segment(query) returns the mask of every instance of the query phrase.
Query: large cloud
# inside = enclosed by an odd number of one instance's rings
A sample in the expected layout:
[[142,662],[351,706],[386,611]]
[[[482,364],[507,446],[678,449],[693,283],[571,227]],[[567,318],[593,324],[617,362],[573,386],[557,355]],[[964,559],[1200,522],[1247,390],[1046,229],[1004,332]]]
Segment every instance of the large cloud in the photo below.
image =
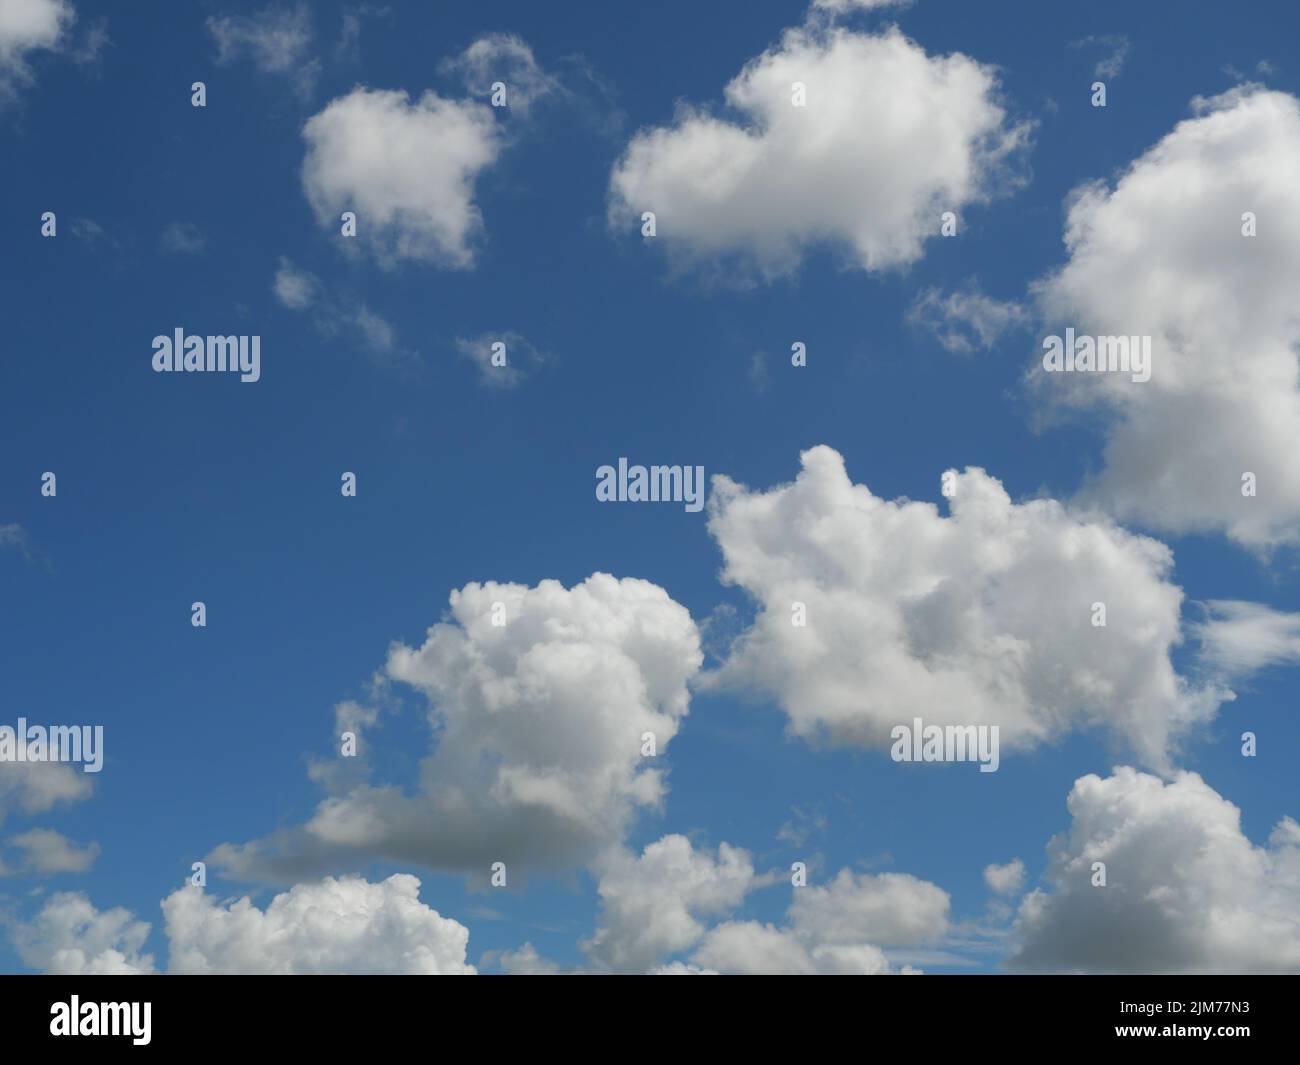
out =
[[431,90],[413,103],[405,92],[359,88],[334,100],[307,122],[302,132],[307,145],[302,177],[304,191],[321,225],[339,231],[341,213],[349,209],[357,214],[357,239],[373,249],[384,264],[404,259],[423,260],[454,268],[468,268],[474,261],[473,243],[483,224],[473,197],[478,175],[496,160],[504,143],[490,106],[470,100],[444,99]]
[[[1072,325],[1080,335],[1152,336],[1152,375],[1144,384],[1119,374],[1044,373],[1037,361],[1029,372],[1051,402],[1100,409],[1111,416],[1101,468],[1085,493],[1120,518],[1175,532],[1221,530],[1248,546],[1300,542],[1300,465],[1293,460],[1294,441],[1300,437],[1300,381],[1297,376],[1300,317],[1295,310],[1295,278],[1300,275],[1300,187],[1293,177],[1300,168],[1300,100],[1282,93],[1246,88],[1195,103],[1195,117],[1181,123],[1110,186],[1100,182],[1081,189],[1070,208],[1065,237],[1070,259],[1039,286],[1040,307],[1052,333]],[[1257,475],[1257,496],[1243,496],[1242,477],[1247,472]],[[1258,236],[1242,236],[1244,212],[1256,214]]]
[[[1101,520],[1085,520],[1048,498],[1015,504],[998,482],[977,468],[955,476],[948,518],[929,502],[881,500],[849,479],[840,454],[823,445],[804,452],[797,481],[765,492],[751,491],[721,475],[714,480],[709,526],[725,557],[723,580],[743,587],[760,605],[755,622],[736,644],[718,679],[772,693],[788,713],[792,731],[806,738],[884,747],[892,727],[919,717],[931,725],[999,724],[1002,745],[1026,748],[1077,727],[1103,725],[1122,737],[1149,764],[1167,769],[1172,745],[1186,728],[1213,715],[1222,693],[1190,687],[1174,670],[1168,655],[1180,638],[1180,589],[1168,581],[1173,559],[1164,545]],[[793,603],[806,604],[807,627],[792,625]],[[1093,626],[1093,603],[1107,605],[1106,627]]]
[[[654,732],[659,757],[675,734],[690,702],[686,684],[703,663],[697,630],[687,611],[653,583],[596,574],[569,590],[551,579],[536,586],[474,582],[451,595],[449,619],[432,626],[422,647],[392,646],[385,669],[386,678],[427,695],[434,750],[421,766],[421,785],[414,795],[389,786],[358,787],[325,800],[302,830],[254,845],[220,847],[211,860],[238,874],[295,878],[306,868],[333,867],[387,857],[425,866],[487,872],[492,862],[557,868],[581,861],[620,841],[636,809],[657,805],[665,789],[658,760],[641,756],[643,733]],[[505,625],[492,624],[498,602]]]
[[465,961],[469,930],[454,920],[445,918],[419,900],[420,881],[411,875],[397,874],[375,884],[358,878],[325,879],[317,884],[300,884],[274,897],[263,912],[246,897],[229,904],[218,902],[202,890],[188,885],[169,896],[162,904],[170,947],[169,972],[188,974],[335,974],[461,975],[475,972]]
[[[1124,766],[1105,779],[1090,774],[1076,781],[1069,797],[1070,831],[1052,842],[1048,889],[1033,890],[1022,902],[1015,931],[1018,946],[1009,962],[1013,968],[1047,971],[1181,973],[1300,972],[1300,826],[1288,817],[1278,824],[1265,848],[1253,845],[1241,832],[1239,809],[1190,772],[1167,783]],[[1093,862],[1106,864],[1106,886],[1093,886]]]
[[[869,36],[811,24],[786,31],[778,44],[750,62],[725,88],[726,103],[740,118],[733,122],[687,104],[671,126],[641,130],[632,140],[610,176],[610,224],[630,227],[646,211],[656,212],[657,237],[688,259],[737,257],[769,277],[795,271],[807,249],[822,242],[839,247],[857,265],[872,271],[907,265],[920,257],[925,239],[939,234],[941,214],[991,197],[1003,183],[1009,160],[1027,140],[1026,127],[1008,125],[993,69],[960,54],[934,58],[896,29]],[[792,83],[806,85],[806,107],[792,105]]]

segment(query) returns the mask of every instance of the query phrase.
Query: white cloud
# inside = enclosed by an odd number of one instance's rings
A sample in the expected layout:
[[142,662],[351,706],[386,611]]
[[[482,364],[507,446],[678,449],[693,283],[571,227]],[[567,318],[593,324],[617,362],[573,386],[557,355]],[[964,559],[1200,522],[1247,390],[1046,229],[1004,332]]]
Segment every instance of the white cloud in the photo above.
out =
[[[1022,901],[1014,933],[1018,945],[1009,962],[1013,968],[1033,971],[1179,973],[1300,972],[1300,825],[1288,817],[1278,824],[1265,848],[1253,845],[1241,832],[1240,811],[1193,773],[1182,773],[1169,783],[1121,766],[1106,780],[1090,774],[1076,781],[1068,799],[1072,827],[1050,844],[1049,890],[1034,890]],[[1094,862],[1105,863],[1106,886],[1092,886]]]
[[22,88],[30,84],[34,77],[28,61],[33,52],[57,50],[65,42],[65,34],[77,17],[72,4],[66,0],[5,0],[0,6],[0,104],[6,103]]
[[1283,612],[1258,604],[1241,601],[1214,600],[1206,604],[1209,614],[1207,620],[1196,627],[1196,633],[1202,644],[1202,657],[1209,664],[1228,675],[1249,673],[1272,665],[1300,663],[1300,614]]
[[1006,333],[1023,328],[1032,320],[1026,308],[1017,302],[997,300],[987,296],[973,286],[945,294],[934,288],[927,289],[917,295],[907,313],[907,321],[931,332],[947,351],[964,354],[992,348]]
[[313,35],[309,11],[306,4],[300,2],[294,8],[273,6],[249,16],[226,15],[209,17],[205,24],[217,47],[217,64],[223,65],[248,57],[260,72],[291,76],[300,95],[310,95],[320,71],[320,61],[310,57]]
[[481,172],[495,162],[504,143],[489,105],[445,99],[430,90],[413,104],[405,92],[359,88],[334,100],[307,122],[302,133],[307,145],[302,177],[304,191],[320,224],[337,232],[342,211],[349,210],[357,214],[357,237],[389,265],[404,259],[422,260],[453,268],[468,268],[474,261],[473,243],[483,227],[480,212],[474,201],[475,184]]
[[1131,42],[1125,35],[1113,35],[1093,35],[1071,42],[1071,48],[1084,48],[1099,47],[1105,49],[1106,53],[1096,64],[1093,71],[1094,77],[1101,79],[1112,79],[1119,76],[1125,64],[1131,49]]
[[[568,590],[552,579],[536,585],[472,583],[451,595],[449,617],[430,628],[423,646],[392,645],[385,668],[387,679],[426,695],[433,750],[421,765],[419,789],[410,794],[391,786],[359,787],[324,800],[304,829],[247,846],[223,845],[210,859],[238,873],[297,878],[297,871],[384,856],[429,867],[469,870],[485,875],[492,862],[504,861],[510,871],[534,865],[562,868],[619,842],[636,810],[657,805],[664,793],[663,756],[689,706],[688,682],[703,664],[697,631],[687,611],[653,583],[598,574]],[[655,733],[659,758],[643,758],[640,751],[643,732]],[[492,625],[495,603],[503,603],[506,625]]]
[[462,975],[475,972],[465,961],[469,932],[462,924],[441,915],[419,901],[420,881],[413,876],[398,873],[377,884],[353,877],[297,885],[272,899],[263,912],[246,897],[230,903],[219,903],[201,889],[189,885],[176,891],[162,903],[170,947],[169,972],[187,974],[351,974]]
[[[947,518],[933,503],[876,498],[866,486],[851,483],[839,453],[824,445],[805,452],[796,482],[763,492],[751,491],[723,476],[714,477],[709,526],[724,555],[723,580],[744,588],[758,603],[758,614],[714,679],[772,694],[786,711],[794,734],[815,740],[886,748],[891,727],[919,718],[934,725],[999,725],[1002,748],[1029,748],[1078,728],[1102,725],[1124,739],[1148,764],[1167,770],[1177,740],[1189,727],[1212,717],[1225,693],[1193,686],[1174,672],[1169,651],[1180,639],[1181,590],[1169,581],[1173,558],[1167,546],[1099,519],[1081,518],[1049,498],[1014,503],[997,480],[974,468],[956,476]],[[792,603],[806,604],[807,626],[792,625]],[[1106,627],[1093,626],[1093,603],[1107,605]]]
[[[474,362],[478,366],[480,383],[491,388],[510,388],[516,386],[532,371],[546,362],[545,356],[523,336],[513,331],[507,331],[479,335],[471,338],[459,337],[455,340],[455,345],[460,354]],[[505,345],[505,366],[493,365],[493,345],[498,342]]]
[[[1293,444],[1300,435],[1300,381],[1297,374],[1300,319],[1295,313],[1294,278],[1300,274],[1300,187],[1292,178],[1300,168],[1300,101],[1291,95],[1245,87],[1211,100],[1194,101],[1195,113],[1130,166],[1113,187],[1095,183],[1078,191],[1069,210],[1065,238],[1070,257],[1063,267],[1037,285],[1041,313],[1053,333],[1072,325],[1080,335],[1152,336],[1152,379],[1137,384],[1126,374],[1043,373],[1038,355],[1028,372],[1048,401],[1109,414],[1103,468],[1082,494],[1117,517],[1171,532],[1222,531],[1246,546],[1300,543],[1300,466],[1292,460]],[[1258,236],[1242,236],[1242,214],[1249,211],[1257,217]],[[1257,496],[1243,496],[1243,473],[1257,477]]]
[[506,105],[513,111],[525,114],[544,97],[562,91],[560,82],[539,66],[530,47],[515,34],[489,34],[476,40],[459,56],[444,60],[439,67],[440,73],[461,78],[471,96],[491,98],[493,83],[500,82],[506,86]]
[[[825,243],[843,250],[853,263],[871,272],[904,266],[920,258],[925,240],[939,233],[941,213],[988,199],[1006,184],[1007,165],[1029,138],[1027,127],[1008,125],[993,69],[960,54],[932,58],[895,28],[873,36],[811,24],[786,31],[778,45],[751,61],[725,88],[726,102],[742,119],[734,122],[689,105],[682,106],[673,125],[643,130],[635,136],[611,174],[609,219],[613,227],[631,227],[645,210],[656,212],[657,238],[687,261],[734,259],[770,278],[796,271],[806,251]],[[807,107],[792,106],[792,83],[806,85]]]
[[12,928],[13,939],[20,958],[28,966],[45,973],[60,975],[121,975],[154,973],[153,956],[140,953],[149,934],[149,924],[138,920],[131,912],[121,907],[99,912],[82,893],[59,893],[51,897],[33,920]]
[[990,864],[984,870],[983,874],[985,882],[994,893],[1005,896],[1014,896],[1023,889],[1026,873],[1024,863],[1018,858],[1004,865]]
[[286,307],[293,310],[305,310],[317,300],[320,290],[319,281],[310,273],[299,269],[285,257],[282,257],[273,282],[273,290],[278,300]]
[[93,842],[83,847],[54,830],[37,828],[10,838],[7,843],[25,852],[22,870],[40,875],[86,872],[92,865],[101,851],[99,845]]
[[[469,930],[454,920],[445,918],[419,900],[420,881],[413,876],[398,873],[376,884],[354,876],[300,884],[274,897],[263,911],[247,897],[222,902],[191,884],[175,891],[161,903],[169,947],[169,974],[346,974],[465,975],[476,971],[465,962]],[[24,963],[43,972],[76,975],[155,972],[152,956],[140,954],[151,927],[122,907],[100,913],[81,892],[54,895],[32,921],[12,928],[15,944]]]
[[669,955],[692,947],[707,931],[698,916],[725,913],[735,908],[755,885],[754,869],[748,852],[722,842],[715,858],[706,851],[696,851],[686,836],[668,835],[648,845],[639,857],[619,849],[599,862],[602,911],[598,930],[583,947],[593,959],[618,971],[644,972]]
[[949,895],[937,886],[906,874],[858,875],[843,869],[828,886],[795,887],[787,926],[780,927],[755,921],[730,921],[713,928],[691,958],[696,965],[726,973],[746,975],[877,975],[897,972],[881,946],[910,946],[939,939],[948,930]]
[[26,813],[39,813],[50,809],[57,804],[81,801],[90,795],[92,786],[85,773],[69,764],[50,762],[18,762],[5,760],[0,762],[0,824],[13,809],[20,809]]

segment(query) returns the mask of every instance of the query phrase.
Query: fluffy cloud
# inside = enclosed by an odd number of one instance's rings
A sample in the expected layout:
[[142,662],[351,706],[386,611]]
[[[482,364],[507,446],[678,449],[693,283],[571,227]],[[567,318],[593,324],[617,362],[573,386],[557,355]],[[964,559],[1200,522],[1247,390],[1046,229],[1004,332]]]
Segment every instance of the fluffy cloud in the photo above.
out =
[[721,972],[748,975],[876,975],[896,972],[881,946],[910,946],[935,940],[947,931],[950,900],[946,892],[932,884],[905,874],[859,875],[843,869],[829,885],[796,888],[786,927],[752,921],[729,921],[712,929],[691,959],[696,965]]
[[602,902],[601,926],[584,947],[593,959],[618,971],[645,972],[666,956],[692,947],[707,931],[697,916],[732,911],[755,885],[754,869],[748,852],[722,843],[715,858],[706,852],[696,851],[685,836],[671,834],[647,846],[639,857],[620,850],[603,859],[598,889]]
[[[193,885],[180,888],[161,902],[170,949],[168,972],[175,974],[341,974],[464,975],[476,971],[466,963],[468,929],[419,902],[419,879],[399,873],[375,884],[353,876],[300,884],[274,897],[263,911],[246,897],[222,903]],[[100,913],[82,893],[54,895],[32,921],[13,928],[14,942],[25,964],[44,972],[74,975],[154,973],[153,957],[140,954],[151,928],[122,907]]]
[[32,52],[60,48],[67,30],[75,20],[76,14],[69,0],[6,0],[0,7],[0,106],[12,98],[19,89],[31,83],[33,76],[28,60]]
[[[1022,901],[1015,930],[1018,945],[1009,963],[1014,968],[1033,971],[1180,973],[1300,972],[1300,825],[1288,817],[1278,824],[1265,848],[1253,845],[1241,832],[1240,811],[1193,773],[1182,773],[1169,783],[1122,766],[1105,780],[1091,774],[1076,781],[1068,800],[1072,827],[1050,844],[1049,890],[1034,890]],[[1106,886],[1092,886],[1094,861],[1106,864]]]
[[[1290,95],[1248,87],[1194,103],[1195,112],[1129,167],[1112,188],[1099,182],[1079,189],[1069,210],[1065,236],[1069,261],[1037,286],[1042,315],[1054,333],[1072,325],[1080,335],[1152,336],[1152,379],[1137,384],[1126,374],[1044,373],[1037,360],[1028,372],[1049,403],[1101,411],[1109,416],[1103,468],[1083,493],[1118,518],[1178,533],[1218,530],[1251,547],[1300,542],[1300,467],[1292,459],[1293,443],[1300,435],[1300,382],[1297,371],[1300,319],[1295,313],[1293,280],[1300,272],[1300,188],[1292,177],[1300,167],[1300,101]],[[1258,236],[1242,236],[1244,212],[1256,214]],[[1243,473],[1257,477],[1257,496],[1243,496]]]
[[240,874],[295,878],[298,871],[387,857],[426,866],[487,872],[492,862],[563,867],[619,842],[636,810],[657,805],[665,789],[659,760],[641,757],[642,733],[654,732],[661,759],[689,706],[687,683],[703,664],[697,630],[687,611],[653,583],[598,574],[569,589],[550,579],[536,586],[475,582],[451,594],[449,618],[431,627],[422,646],[392,645],[384,672],[388,680],[427,695],[434,750],[421,764],[420,788],[412,795],[390,786],[361,786],[326,799],[303,829],[252,845],[218,847],[211,860]]
[[1242,601],[1213,600],[1206,604],[1210,617],[1196,628],[1202,644],[1202,657],[1209,664],[1228,675],[1249,673],[1272,665],[1300,663],[1300,614],[1276,611],[1266,606]]
[[[723,580],[743,587],[760,606],[752,627],[738,640],[715,680],[772,693],[786,710],[795,735],[839,743],[886,747],[891,727],[917,717],[936,725],[997,724],[1003,746],[1027,748],[1078,727],[1103,725],[1122,737],[1148,764],[1167,769],[1173,743],[1190,725],[1211,718],[1224,694],[1209,688],[1193,688],[1174,671],[1169,652],[1180,639],[1181,590],[1168,580],[1173,558],[1164,545],[1101,520],[1081,519],[1051,499],[1014,503],[998,482],[977,468],[955,476],[948,518],[929,502],[881,500],[849,479],[840,454],[823,445],[804,452],[797,481],[765,492],[753,492],[721,475],[714,479],[709,525],[725,557]],[[807,627],[792,625],[794,602],[806,604]],[[1093,603],[1106,604],[1107,626],[1093,626]]]
[[904,7],[910,4],[912,0],[813,0],[811,9],[815,11],[820,10],[836,15],[858,10],[872,10],[890,7]]
[[420,902],[418,878],[399,873],[377,884],[357,878],[326,879],[316,884],[298,884],[289,891],[275,896],[263,912],[246,897],[229,904],[218,902],[199,888],[188,886],[173,893],[162,904],[170,947],[169,972],[187,974],[350,974],[463,975],[475,972],[465,961],[469,930]]
[[385,264],[411,258],[460,269],[471,266],[474,259],[473,242],[482,228],[481,215],[473,197],[478,174],[495,162],[504,143],[490,107],[483,103],[445,99],[430,90],[413,104],[404,91],[380,91],[360,87],[334,100],[305,124],[303,134],[307,147],[302,176],[304,192],[320,224],[337,231],[343,210],[357,213],[357,239],[371,247]]
[[[751,61],[725,88],[726,102],[741,118],[734,122],[685,105],[671,126],[642,130],[633,139],[610,175],[610,225],[629,226],[645,211],[656,212],[657,238],[688,260],[736,258],[769,277],[795,271],[807,249],[823,243],[838,247],[857,265],[871,272],[906,265],[920,258],[925,240],[939,231],[941,213],[990,198],[1005,182],[1008,162],[1027,141],[1027,128],[1008,124],[993,70],[961,54],[933,58],[895,28],[875,36],[811,24],[786,31],[778,45]],[[806,85],[806,107],[792,106],[793,82]]]
[[129,975],[154,973],[153,956],[141,952],[149,933],[149,924],[136,919],[130,911],[121,907],[99,912],[82,893],[59,893],[49,899],[33,921],[13,928],[13,939],[19,955],[26,965],[46,973],[60,975]]

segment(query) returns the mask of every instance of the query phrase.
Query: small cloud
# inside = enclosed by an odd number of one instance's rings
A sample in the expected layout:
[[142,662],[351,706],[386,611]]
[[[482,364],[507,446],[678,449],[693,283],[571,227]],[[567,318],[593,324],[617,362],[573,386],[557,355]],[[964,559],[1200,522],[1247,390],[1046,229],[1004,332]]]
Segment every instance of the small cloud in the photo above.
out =
[[160,245],[164,251],[177,254],[196,254],[202,251],[206,245],[206,238],[202,231],[194,224],[185,222],[172,222],[164,230],[160,239]]
[[1012,896],[1020,893],[1024,885],[1026,872],[1023,862],[1019,859],[1015,859],[1003,865],[990,864],[983,871],[985,881],[990,890],[1001,896]]
[[947,294],[933,287],[919,293],[907,311],[906,319],[909,324],[929,331],[947,351],[967,355],[977,350],[989,350],[1006,333],[1027,327],[1031,319],[1025,307],[1013,301],[1000,301],[984,295],[974,284]]
[[509,330],[493,334],[484,334],[474,338],[456,338],[455,345],[459,352],[476,363],[480,371],[480,382],[488,387],[507,388],[516,386],[534,369],[545,364],[548,359],[520,334]]
[[74,218],[70,224],[70,229],[73,236],[88,243],[95,243],[104,239],[106,235],[102,226],[93,220],[84,218]]
[[16,871],[44,875],[52,875],[62,873],[79,873],[88,871],[100,854],[101,847],[94,842],[82,847],[53,829],[34,829],[9,839],[9,844],[24,851],[25,856],[21,865]]
[[304,310],[316,300],[320,286],[315,276],[305,271],[298,270],[287,258],[281,257],[279,266],[273,282],[273,290],[277,298],[284,306],[296,311]]
[[205,24],[217,47],[216,63],[224,65],[247,57],[261,73],[290,77],[300,96],[310,96],[320,72],[320,60],[309,57],[313,36],[309,10],[304,2],[292,8],[273,6],[250,16],[223,15],[209,17]]
[[21,525],[14,523],[0,524],[0,550],[13,549],[21,552],[29,561],[32,557],[28,535]]
[[499,82],[505,85],[507,92],[507,106],[524,114],[542,98],[562,90],[560,82],[541,68],[535,59],[531,49],[520,37],[510,34],[490,34],[475,40],[461,55],[444,60],[438,68],[441,75],[460,77],[471,96],[490,98],[493,84]]
[[1107,49],[1109,53],[1098,61],[1094,68],[1094,76],[1103,79],[1112,79],[1120,75],[1131,49],[1131,42],[1125,35],[1093,35],[1071,42],[1069,47],[1078,49],[1095,47]]

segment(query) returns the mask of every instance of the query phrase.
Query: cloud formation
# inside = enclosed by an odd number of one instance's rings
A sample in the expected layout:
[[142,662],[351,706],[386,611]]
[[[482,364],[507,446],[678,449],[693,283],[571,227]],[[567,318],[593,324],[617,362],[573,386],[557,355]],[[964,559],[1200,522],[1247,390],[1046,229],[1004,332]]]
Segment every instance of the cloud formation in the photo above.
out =
[[[929,725],[999,725],[1002,748],[1028,749],[1078,728],[1103,727],[1122,739],[1149,765],[1168,770],[1179,737],[1213,715],[1226,693],[1212,686],[1197,687],[1175,673],[1169,653],[1181,639],[1181,590],[1169,580],[1173,558],[1167,546],[1101,519],[1080,517],[1052,499],[1014,503],[999,482],[978,468],[952,475],[948,517],[930,502],[881,500],[849,480],[841,455],[823,445],[802,453],[802,471],[793,483],[755,492],[719,474],[714,480],[708,525],[724,556],[723,581],[743,588],[758,603],[757,615],[713,680],[770,694],[785,709],[792,733],[808,740],[886,748],[891,728],[920,717]],[[793,625],[795,603],[806,608],[806,626]],[[1097,602],[1106,605],[1106,626],[1095,625]]]
[[[931,56],[895,28],[873,35],[810,24],[785,31],[779,43],[751,61],[725,88],[726,103],[737,118],[722,118],[694,105],[681,105],[673,124],[639,131],[611,173],[609,220],[617,229],[639,225],[642,211],[656,212],[657,239],[686,262],[729,260],[768,278],[793,273],[814,246],[830,245],[861,269],[875,272],[908,265],[921,257],[926,239],[939,233],[942,213],[987,200],[1008,186],[1009,171],[1028,139],[1028,127],[1009,122],[993,69],[963,55]],[[806,107],[793,103],[794,83],[806,87]]]

